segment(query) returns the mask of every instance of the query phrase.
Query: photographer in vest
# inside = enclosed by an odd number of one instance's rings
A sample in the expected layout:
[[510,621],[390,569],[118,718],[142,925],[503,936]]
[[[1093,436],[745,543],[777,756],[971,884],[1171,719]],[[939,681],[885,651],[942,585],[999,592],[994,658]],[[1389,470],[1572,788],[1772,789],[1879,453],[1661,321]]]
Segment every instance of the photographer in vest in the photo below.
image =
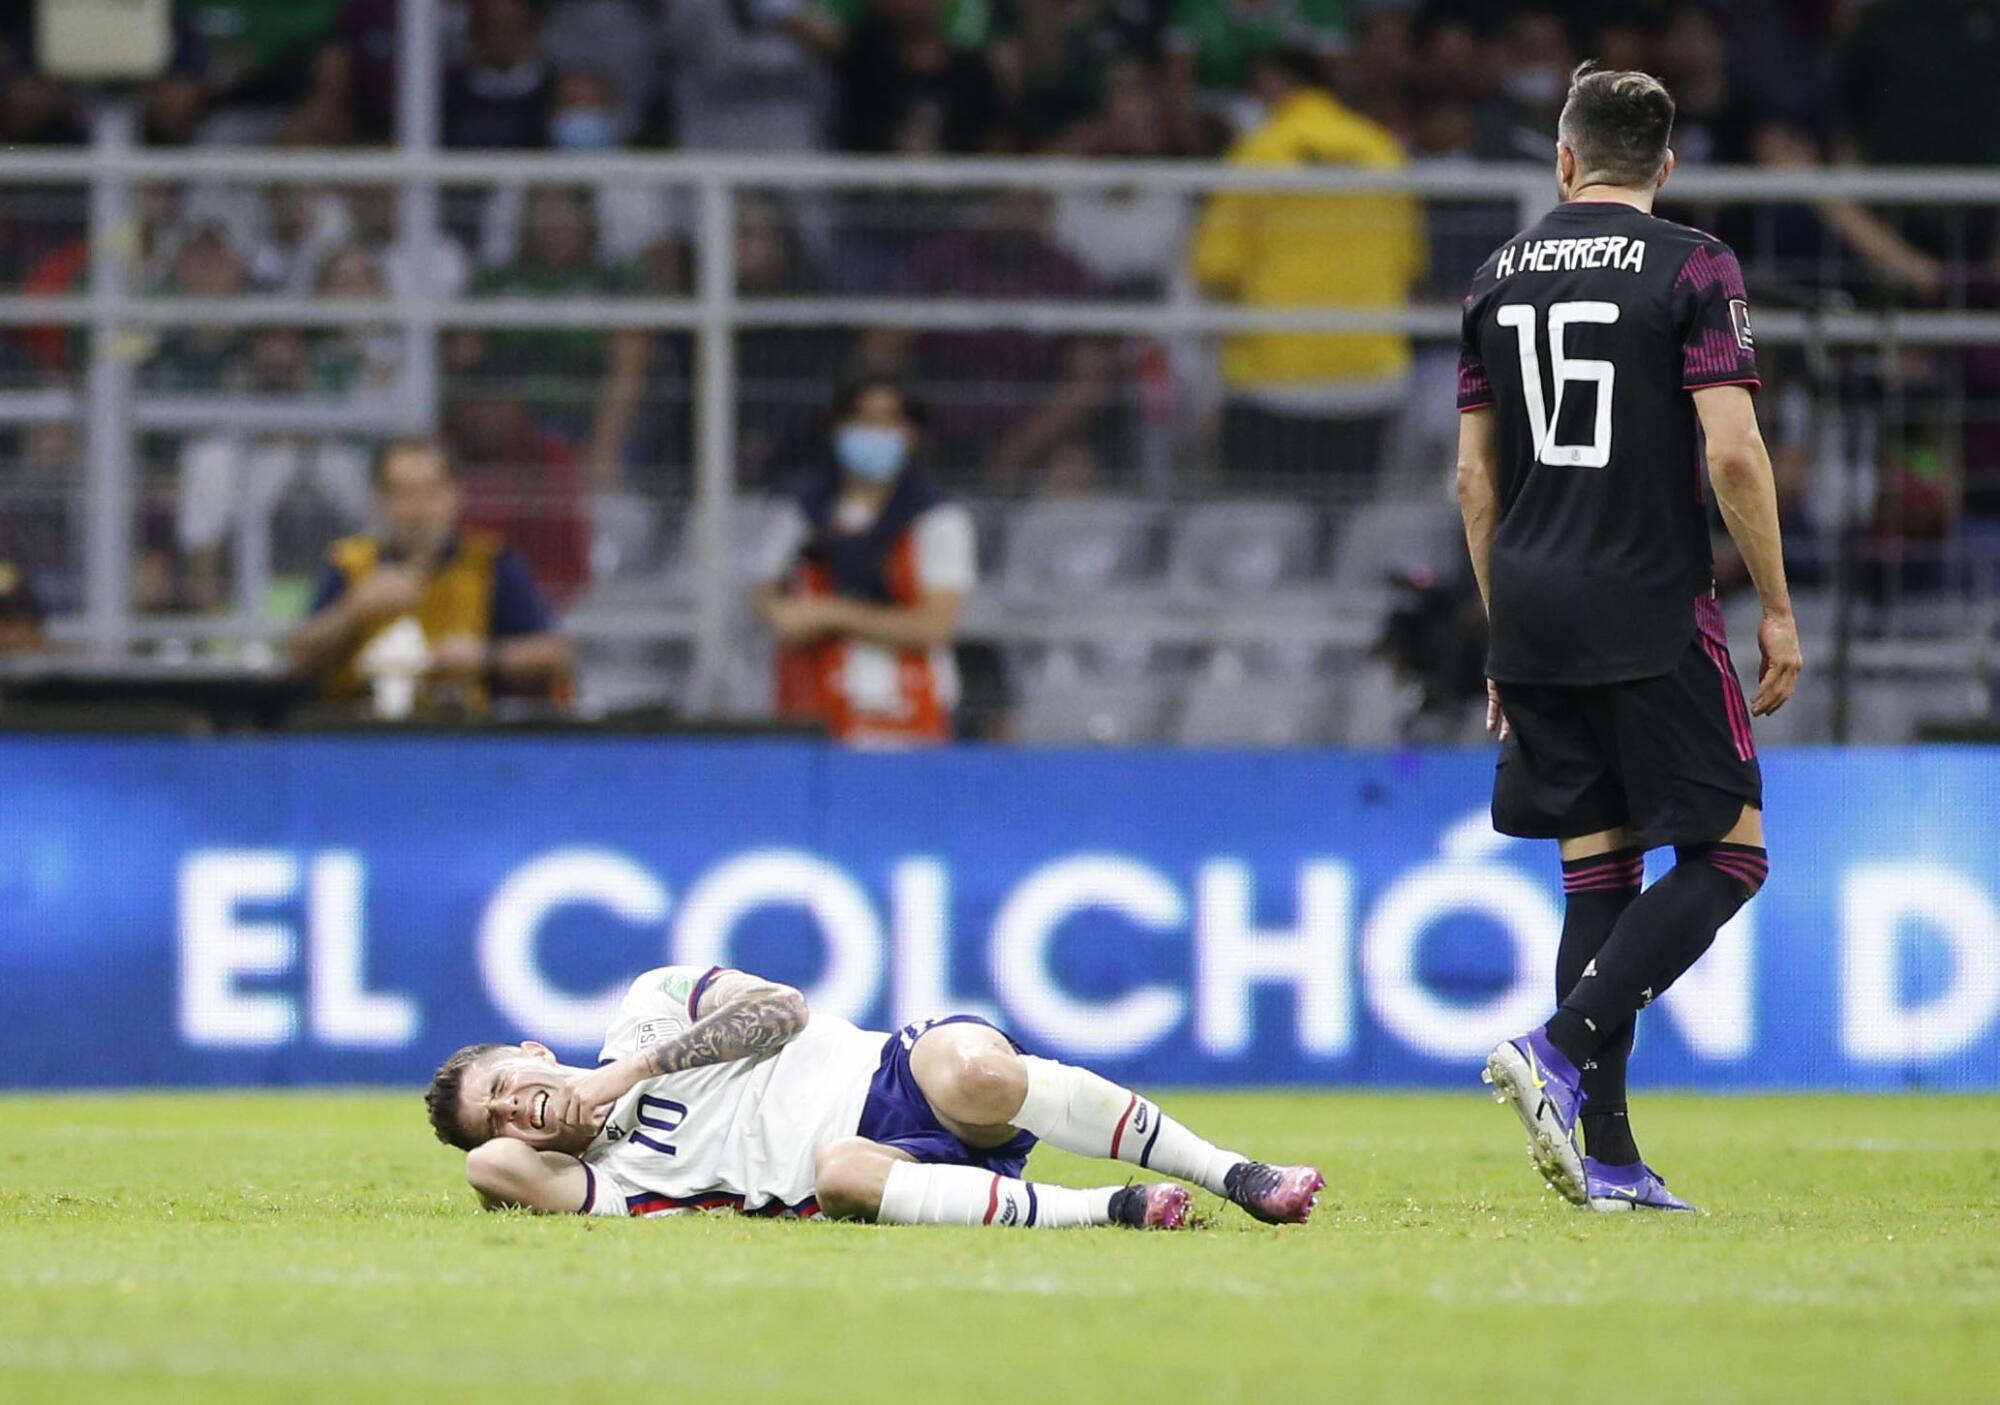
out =
[[324,696],[333,701],[359,700],[370,690],[363,657],[378,637],[410,620],[422,635],[420,704],[483,710],[495,694],[555,697],[567,685],[568,647],[554,631],[549,607],[526,562],[496,534],[460,525],[461,496],[444,445],[432,439],[399,439],[385,445],[376,463],[375,485],[382,532],[339,539],[329,550],[309,616],[293,639],[294,670],[319,680]]
[[974,530],[969,511],[939,494],[912,465],[920,437],[921,413],[895,381],[877,377],[854,381],[837,396],[825,468],[797,486],[764,546],[756,604],[778,645],[777,710],[785,718],[822,721],[837,740],[864,745],[911,745],[949,741],[959,686],[951,649],[964,601],[976,578]]

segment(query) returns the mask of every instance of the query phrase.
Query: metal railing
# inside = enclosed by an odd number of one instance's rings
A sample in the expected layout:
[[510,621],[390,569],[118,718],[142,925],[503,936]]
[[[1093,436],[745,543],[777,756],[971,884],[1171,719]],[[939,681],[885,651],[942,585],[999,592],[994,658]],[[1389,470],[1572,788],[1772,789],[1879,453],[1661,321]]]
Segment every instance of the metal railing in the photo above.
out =
[[[79,393],[55,387],[0,393],[0,424],[81,421],[88,437],[81,611],[62,630],[108,652],[144,639],[265,636],[272,628],[247,607],[232,619],[136,618],[131,604],[130,554],[137,436],[146,431],[207,429],[377,433],[435,428],[440,408],[439,338],[446,327],[692,333],[695,435],[691,510],[696,596],[692,609],[602,626],[610,633],[689,637],[694,642],[694,710],[718,707],[731,636],[729,515],[736,490],[737,334],[754,329],[840,327],[926,332],[1014,331],[1045,336],[1121,336],[1173,341],[1255,332],[1391,332],[1437,340],[1456,336],[1458,306],[1441,303],[1372,308],[1254,308],[1203,302],[1182,279],[1151,300],[951,299],[851,295],[755,296],[739,291],[735,261],[737,200],[746,192],[915,191],[1171,192],[1191,200],[1226,190],[1323,194],[1398,192],[1425,199],[1500,201],[1525,225],[1554,200],[1550,173],[1539,168],[1421,164],[1395,171],[1269,169],[1186,163],[614,155],[466,155],[435,150],[434,87],[416,79],[396,152],[143,151],[132,147],[130,111],[106,104],[88,152],[0,154],[0,191],[30,186],[88,186],[89,290],[69,296],[0,295],[0,326],[87,328],[93,349]],[[645,184],[693,192],[690,295],[404,298],[329,301],[261,295],[209,301],[136,290],[134,192],[151,184],[392,185],[399,191],[397,234],[415,248],[437,241],[446,189],[549,183],[607,188]],[[397,328],[403,355],[395,393],[349,401],[151,393],[135,384],[132,332],[191,326]],[[1808,202],[1837,197],[1893,206],[2000,208],[2000,171],[1749,171],[1720,169],[1677,173],[1672,192],[1682,201]],[[1889,363],[1905,348],[2000,345],[2000,312],[1833,308],[1759,313],[1760,343],[1804,345],[1817,357],[1842,347],[1873,348]],[[1913,653],[1890,640],[1852,654],[1857,669],[1921,666],[1937,652]],[[1963,666],[1993,676],[1991,637],[1966,641]],[[994,623],[1000,636],[1066,638],[1064,623],[1021,627]],[[413,61],[434,52],[434,37],[405,33]],[[1241,632],[1252,639],[1296,627],[1250,623]],[[1178,638],[1171,621],[1152,621],[1154,638]]]

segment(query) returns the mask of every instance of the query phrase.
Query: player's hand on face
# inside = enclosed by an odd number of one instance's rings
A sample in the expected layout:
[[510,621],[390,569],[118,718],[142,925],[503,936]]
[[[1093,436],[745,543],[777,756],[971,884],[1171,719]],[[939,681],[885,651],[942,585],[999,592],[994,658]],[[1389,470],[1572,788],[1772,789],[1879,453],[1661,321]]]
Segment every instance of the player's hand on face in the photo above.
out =
[[1793,695],[1803,665],[1795,622],[1791,617],[1777,618],[1766,615],[1758,626],[1758,640],[1761,657],[1759,680],[1752,701],[1752,710],[1755,715],[1764,716],[1775,712]]
[[1497,685],[1490,678],[1486,683],[1487,695],[1487,703],[1485,721],[1486,731],[1497,733],[1498,740],[1505,742],[1511,732],[1511,727],[1504,715]]
[[630,1087],[632,1078],[617,1062],[583,1074],[569,1081],[552,1103],[557,1120],[565,1127],[596,1132],[601,1125],[603,1116]]

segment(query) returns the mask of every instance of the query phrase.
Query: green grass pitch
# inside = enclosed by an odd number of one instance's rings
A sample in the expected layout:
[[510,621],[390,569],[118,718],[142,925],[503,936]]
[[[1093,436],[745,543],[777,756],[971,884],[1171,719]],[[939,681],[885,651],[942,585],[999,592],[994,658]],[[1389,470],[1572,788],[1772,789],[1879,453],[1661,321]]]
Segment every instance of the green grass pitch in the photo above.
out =
[[[1613,1390],[1621,1401],[1979,1401],[2000,1397],[2000,1097],[1642,1099],[1636,1114],[1650,1153],[1705,1217],[1590,1216],[1557,1202],[1530,1173],[1515,1120],[1470,1089],[1463,1095],[1186,1094],[1167,1105],[1213,1138],[1277,1159],[1314,1159],[1331,1181],[1308,1230],[1267,1229],[1211,1201],[1212,1228],[1188,1235],[879,1228],[702,1217],[623,1222],[476,1213],[453,1155],[430,1140],[415,1094],[7,1097],[0,1113],[0,1402],[401,1402],[697,1400],[1092,1402],[1529,1401]],[[1121,1180],[1110,1167],[1040,1152],[1030,1172],[1079,1185]]]

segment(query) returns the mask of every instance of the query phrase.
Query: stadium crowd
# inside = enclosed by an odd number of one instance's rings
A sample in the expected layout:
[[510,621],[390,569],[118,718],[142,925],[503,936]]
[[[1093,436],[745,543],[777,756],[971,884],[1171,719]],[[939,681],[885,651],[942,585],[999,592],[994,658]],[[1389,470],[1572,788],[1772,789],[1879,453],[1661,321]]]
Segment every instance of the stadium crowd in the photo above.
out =
[[[1013,154],[1398,165],[1410,160],[1546,162],[1569,71],[1582,56],[1659,73],[1677,94],[1680,159],[1792,169],[1838,163],[2000,166],[2000,4],[1993,0],[1678,0],[1491,5],[1443,0],[460,0],[448,6],[439,134],[448,149]],[[942,489],[1004,499],[1159,488],[1365,502],[1399,471],[1433,474],[1451,415],[1436,381],[1450,353],[1393,336],[1242,335],[1195,368],[1182,349],[1135,339],[821,328],[752,330],[739,336],[738,486],[765,493],[825,464],[830,387],[858,373],[894,377],[920,392],[926,469]],[[1514,226],[1509,202],[1315,196],[1311,238],[1278,248],[1242,239],[1260,198],[1022,192],[796,198],[774,190],[737,200],[737,285],[743,294],[884,293],[1012,299],[1159,298],[1175,287],[1255,306],[1453,304],[1475,262]],[[135,252],[140,287],[201,299],[261,292],[320,297],[686,294],[693,286],[692,211],[685,191],[559,186],[446,192],[442,234],[423,248],[400,236],[388,188],[142,186]],[[691,338],[633,332],[487,329],[445,335],[442,418],[468,526],[510,541],[558,606],[617,565],[622,516],[685,496],[692,465]],[[1896,591],[1949,584],[1935,543],[1951,533],[2000,544],[2000,366],[1991,347],[1839,357],[1830,371],[1786,350],[1768,355],[1766,405],[1800,580],[1820,579],[1832,531],[1851,534],[1866,579]],[[139,138],[150,146],[373,146],[395,140],[397,0],[176,0],[172,65],[138,94]],[[223,605],[244,524],[302,497],[311,511],[280,516],[270,550],[300,609],[326,541],[368,519],[373,445],[330,435],[227,431],[148,435],[136,594],[144,609],[201,611]],[[2000,231],[1990,211],[1880,211],[1829,200],[1675,210],[1736,244],[1758,305],[2000,307]],[[390,404],[404,348],[392,330],[189,327],[161,334],[138,370],[145,393],[329,398]],[[0,192],[0,288],[44,293],[80,288],[87,270],[83,190],[41,186]],[[0,431],[0,475],[14,478],[6,554],[28,566],[68,553],[59,482],[81,462],[80,434],[47,424]],[[87,142],[93,96],[37,70],[28,6],[0,16],[0,144],[32,148]],[[82,334],[28,328],[0,336],[0,387],[75,386],[88,351]],[[1866,425],[1860,489],[1832,470],[1813,427],[1830,405],[1893,402]],[[35,575],[57,609],[72,603],[60,571]]]

